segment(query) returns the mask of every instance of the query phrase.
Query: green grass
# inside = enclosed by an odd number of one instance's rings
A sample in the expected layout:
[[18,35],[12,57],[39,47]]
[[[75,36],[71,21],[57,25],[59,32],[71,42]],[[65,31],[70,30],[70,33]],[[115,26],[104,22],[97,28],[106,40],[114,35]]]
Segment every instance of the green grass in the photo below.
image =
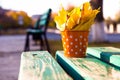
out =
[[115,42],[117,43],[114,42],[112,43],[90,43],[89,42],[88,47],[106,47],[110,46],[113,47],[120,48],[120,42]]
[[[55,54],[57,50],[63,50],[62,44],[61,40],[55,40],[57,41],[53,40],[50,40],[49,43],[51,51],[52,56],[55,57]],[[113,47],[120,48],[120,42],[115,42],[117,43],[88,43],[88,47],[106,47],[110,46]]]

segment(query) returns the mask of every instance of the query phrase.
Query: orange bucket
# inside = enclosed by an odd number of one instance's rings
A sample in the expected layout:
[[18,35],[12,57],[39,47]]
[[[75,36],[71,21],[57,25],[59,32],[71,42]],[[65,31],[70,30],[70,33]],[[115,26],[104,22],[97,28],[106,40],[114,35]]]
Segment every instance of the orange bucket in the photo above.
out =
[[67,57],[72,57],[81,58],[86,57],[86,51],[88,44],[88,37],[89,31],[61,31],[62,41],[64,51],[64,55]]

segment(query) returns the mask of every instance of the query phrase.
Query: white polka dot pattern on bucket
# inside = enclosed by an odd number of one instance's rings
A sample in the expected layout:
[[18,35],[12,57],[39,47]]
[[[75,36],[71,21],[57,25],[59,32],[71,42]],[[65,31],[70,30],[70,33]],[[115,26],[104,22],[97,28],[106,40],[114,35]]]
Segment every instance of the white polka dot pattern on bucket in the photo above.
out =
[[73,42],[71,42],[70,45],[73,45]]
[[73,55],[80,56],[78,55],[83,55],[84,54],[85,55],[88,41],[88,36],[85,35],[81,33],[77,34],[68,33],[67,35],[66,32],[64,36],[62,35],[63,44],[64,50],[66,54],[71,55],[71,54]]
[[70,38],[73,38],[72,34],[71,36],[70,34]]
[[78,41],[77,37],[75,40],[76,41]]

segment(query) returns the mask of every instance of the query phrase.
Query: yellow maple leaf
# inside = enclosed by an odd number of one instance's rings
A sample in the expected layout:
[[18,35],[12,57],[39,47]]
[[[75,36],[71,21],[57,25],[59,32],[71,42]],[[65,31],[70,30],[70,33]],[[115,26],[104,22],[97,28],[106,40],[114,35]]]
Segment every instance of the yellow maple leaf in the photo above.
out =
[[62,6],[62,9],[57,13],[59,14],[55,17],[55,21],[57,25],[57,28],[63,31],[65,28],[65,23],[67,20],[67,11],[65,11],[65,10]]
[[74,30],[72,31],[76,30],[79,31],[77,30],[84,31],[89,31],[89,30],[91,26],[94,22],[94,20],[99,11],[99,9],[93,10],[92,9],[92,8],[89,2],[87,2],[83,4],[82,7],[75,7],[72,11],[68,13],[62,6],[62,9],[57,13],[59,14],[55,17],[55,21],[57,25],[57,28],[61,31],[68,30],[72,30],[70,31]]
[[66,26],[68,30],[72,30],[70,29],[74,28],[75,25],[79,23],[79,19],[81,15],[80,8],[78,7],[74,8],[68,15],[69,17],[66,23]]

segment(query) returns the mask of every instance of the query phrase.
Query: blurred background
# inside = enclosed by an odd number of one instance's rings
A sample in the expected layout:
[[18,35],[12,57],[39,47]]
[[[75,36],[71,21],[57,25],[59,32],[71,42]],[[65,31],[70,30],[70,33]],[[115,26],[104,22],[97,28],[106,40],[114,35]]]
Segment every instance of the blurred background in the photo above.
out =
[[[10,0],[12,1],[6,0],[1,0],[0,3],[0,30],[4,30],[13,29],[11,28],[16,29],[23,29],[27,28],[30,23],[34,24],[37,19],[39,16],[40,15],[45,12],[48,8],[51,8],[52,9],[52,13],[51,22],[49,26],[51,27],[55,27],[55,24],[53,20],[54,18],[54,16],[58,11],[60,7],[60,4],[62,4],[64,8],[68,10],[69,11],[76,6],[78,6],[84,2],[89,1],[90,1],[90,0],[80,0],[75,1],[71,0],[66,1],[62,0],[57,0],[57,1],[55,0],[49,1],[49,5],[48,3],[47,5],[45,0],[44,1],[38,0],[35,1],[31,0],[32,1],[26,0],[27,1],[19,0],[21,1],[17,0]],[[112,1],[113,0],[106,1],[104,0],[102,5],[103,7],[103,16],[107,25],[108,26],[110,25],[111,26],[109,31],[109,27],[106,27],[108,28],[106,29],[111,33],[116,32],[116,31],[119,32],[119,30],[117,29],[113,29],[116,27],[113,27],[115,23],[118,28],[119,28],[118,26],[120,25],[118,25],[120,22],[120,0]],[[95,0],[91,0],[92,1],[95,2]]]
[[[26,30],[31,24],[34,26],[36,22],[40,15],[42,15],[47,9],[51,8],[52,10],[51,18],[47,32],[48,41],[51,49],[51,53],[53,57],[55,56],[55,52],[58,50],[63,50],[62,46],[60,33],[58,29],[57,31],[56,25],[54,21],[54,18],[60,8],[61,3],[65,9],[69,11],[70,11],[75,7],[80,5],[87,1],[91,2],[92,7],[95,8],[101,7],[101,12],[100,17],[99,17],[94,21],[98,23],[98,24],[94,24],[92,25],[93,27],[90,31],[89,39],[89,43],[88,46],[110,46],[120,48],[120,0],[50,0],[52,1],[44,0],[0,0],[0,80],[17,80],[18,78],[20,62],[20,58],[21,54],[24,50],[25,41],[26,35]],[[39,50],[39,46],[34,46],[34,41],[32,41],[31,44],[32,45],[31,50]],[[93,31],[96,31],[97,29],[97,25],[99,24],[99,27],[97,33]],[[96,28],[93,28],[95,27],[96,25]]]

